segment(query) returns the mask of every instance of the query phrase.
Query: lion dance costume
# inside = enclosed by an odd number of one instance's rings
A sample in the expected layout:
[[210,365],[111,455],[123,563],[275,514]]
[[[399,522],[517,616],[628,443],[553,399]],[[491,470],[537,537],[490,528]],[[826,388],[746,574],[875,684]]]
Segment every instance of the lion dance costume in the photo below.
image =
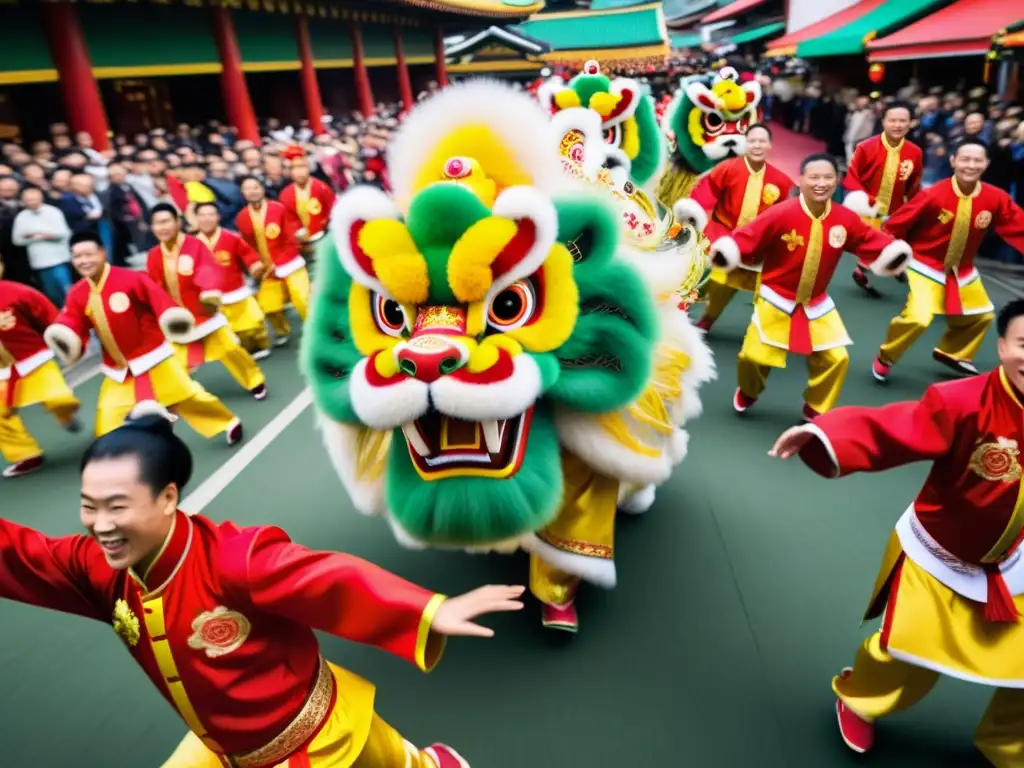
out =
[[331,236],[321,245],[321,272],[303,348],[303,368],[311,386],[327,450],[356,508],[385,517],[402,545],[479,551],[527,549],[531,554],[530,590],[543,602],[544,626],[576,631],[574,598],[582,580],[609,588],[615,585],[614,529],[621,488],[643,488],[665,481],[685,446],[685,436],[654,386],[661,326],[658,309],[640,272],[621,256],[621,216],[609,197],[561,172],[557,130],[530,95],[481,80],[447,88],[412,111],[388,149],[393,198],[374,188],[354,188],[340,199],[332,214]]

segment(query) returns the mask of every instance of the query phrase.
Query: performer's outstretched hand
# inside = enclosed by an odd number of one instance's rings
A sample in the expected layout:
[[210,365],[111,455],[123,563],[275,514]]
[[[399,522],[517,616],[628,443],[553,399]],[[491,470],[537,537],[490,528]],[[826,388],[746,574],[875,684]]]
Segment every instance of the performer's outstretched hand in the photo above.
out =
[[814,437],[813,433],[804,426],[797,426],[786,430],[777,440],[768,453],[769,456],[785,460],[799,453],[806,444]]
[[432,631],[442,635],[457,636],[494,637],[494,630],[475,623],[473,619],[489,613],[522,610],[523,603],[520,599],[526,588],[522,586],[492,586],[483,587],[453,598],[446,599],[438,609],[431,626]]

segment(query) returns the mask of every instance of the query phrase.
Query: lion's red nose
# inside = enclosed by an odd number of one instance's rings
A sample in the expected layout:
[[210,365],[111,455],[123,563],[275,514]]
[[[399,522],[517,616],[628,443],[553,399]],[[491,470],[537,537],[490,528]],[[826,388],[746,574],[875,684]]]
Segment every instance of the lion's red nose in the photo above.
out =
[[406,375],[426,383],[430,383],[461,368],[465,363],[462,349],[443,335],[429,334],[414,337],[399,350],[396,355],[399,369]]

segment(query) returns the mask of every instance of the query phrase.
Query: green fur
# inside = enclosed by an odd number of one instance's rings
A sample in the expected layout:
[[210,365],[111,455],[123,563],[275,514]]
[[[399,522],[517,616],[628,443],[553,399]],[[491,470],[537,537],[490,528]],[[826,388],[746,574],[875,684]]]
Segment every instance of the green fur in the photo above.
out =
[[634,115],[637,125],[641,150],[631,163],[630,176],[637,185],[644,186],[659,173],[665,162],[665,141],[658,124],[656,110],[650,95],[645,88]]
[[310,311],[303,330],[300,353],[300,368],[310,386],[314,401],[324,414],[335,421],[352,424],[360,423],[353,410],[349,390],[349,377],[353,368],[363,358],[352,341],[349,322],[349,295],[353,281],[341,264],[333,238],[327,237],[319,243],[317,256],[318,278],[312,296]]
[[571,80],[569,86],[578,94],[582,106],[587,107],[593,95],[600,92],[609,93],[611,88],[611,82],[610,78],[604,75],[591,75],[581,74]]
[[540,530],[554,519],[560,506],[562,493],[562,477],[558,442],[550,409],[541,405],[534,411],[522,468],[512,478],[457,477],[425,483],[418,475],[401,434],[396,433],[388,465],[386,495],[391,516],[400,527],[418,539],[439,546],[461,547],[506,540]]

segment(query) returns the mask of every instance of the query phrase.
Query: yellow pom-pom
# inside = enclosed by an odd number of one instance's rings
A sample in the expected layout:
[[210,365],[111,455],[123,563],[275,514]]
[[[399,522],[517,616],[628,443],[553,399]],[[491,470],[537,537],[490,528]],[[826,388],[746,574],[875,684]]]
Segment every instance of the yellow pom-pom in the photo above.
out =
[[602,91],[597,91],[591,97],[589,103],[589,108],[599,113],[602,117],[606,117],[611,114],[618,105],[621,100],[621,95]]
[[427,300],[429,291],[429,279],[426,261],[419,252],[411,236],[403,223],[390,219],[378,219],[366,223],[359,234],[358,245],[372,260],[374,272],[392,298],[403,304],[419,304]]
[[517,223],[508,219],[489,217],[479,221],[466,230],[453,247],[448,261],[448,279],[450,287],[459,301],[467,303],[482,300],[492,285],[491,265],[500,252],[517,233]]
[[565,89],[556,93],[553,99],[556,106],[560,109],[566,109],[581,106],[580,98],[576,91],[569,89]]

